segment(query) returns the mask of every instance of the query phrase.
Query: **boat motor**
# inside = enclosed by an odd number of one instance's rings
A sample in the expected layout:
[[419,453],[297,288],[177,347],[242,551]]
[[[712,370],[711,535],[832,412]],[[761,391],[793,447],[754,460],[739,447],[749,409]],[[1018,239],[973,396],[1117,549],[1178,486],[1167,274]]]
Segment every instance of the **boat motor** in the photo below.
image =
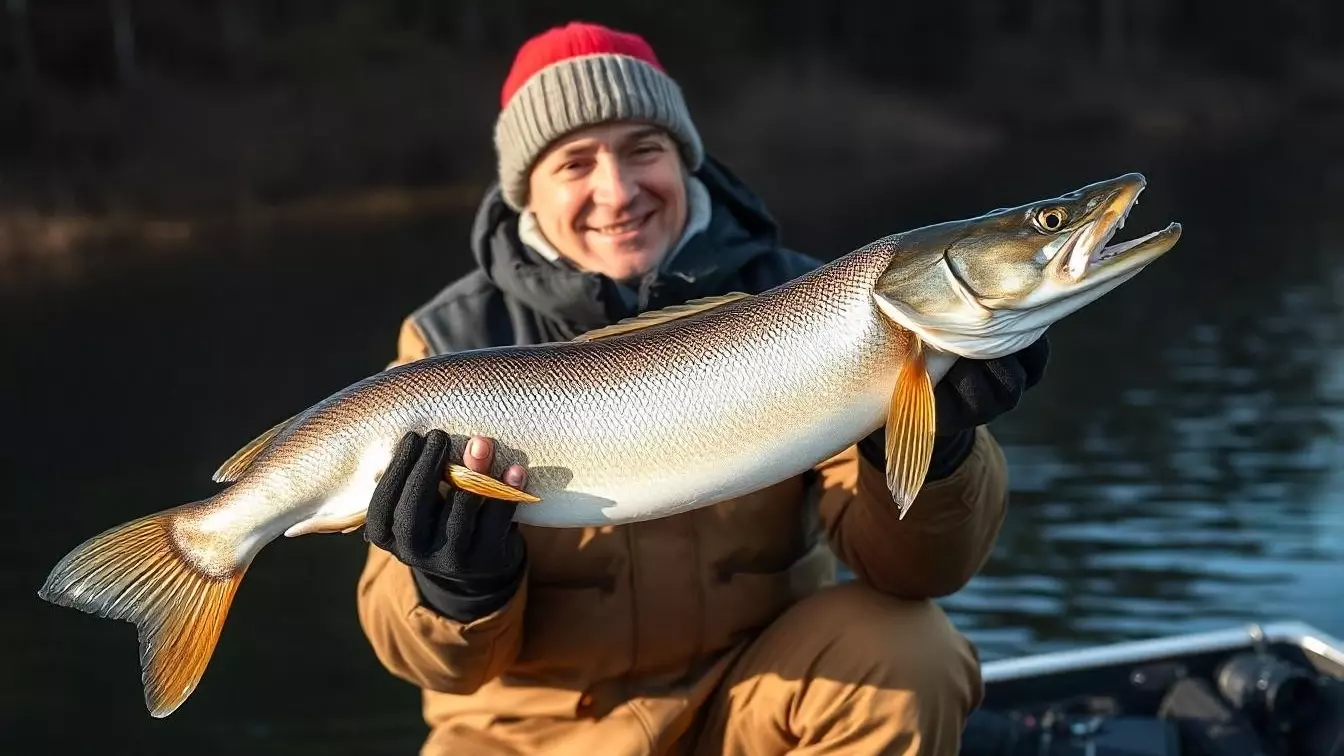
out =
[[1257,651],[1237,655],[1225,662],[1216,673],[1218,688],[1228,702],[1263,728],[1277,730],[1283,733],[1299,730],[1305,725],[1316,720],[1320,709],[1320,689],[1314,676],[1298,666],[1264,652]]

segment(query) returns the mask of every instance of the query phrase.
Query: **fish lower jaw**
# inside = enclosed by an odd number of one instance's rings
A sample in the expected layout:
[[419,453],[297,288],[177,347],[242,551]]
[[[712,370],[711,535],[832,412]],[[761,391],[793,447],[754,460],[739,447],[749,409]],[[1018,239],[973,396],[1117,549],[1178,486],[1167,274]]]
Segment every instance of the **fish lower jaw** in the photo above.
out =
[[1155,237],[1161,231],[1156,231],[1142,237],[1108,246],[1104,246],[1096,250],[1092,255],[1089,263],[1094,264],[1114,258]]
[[1095,251],[1089,260],[1089,268],[1094,268],[1119,260],[1128,253],[1134,252],[1139,253],[1146,252],[1153,242],[1172,233],[1175,226],[1173,225],[1131,240],[1108,246],[1104,246]]

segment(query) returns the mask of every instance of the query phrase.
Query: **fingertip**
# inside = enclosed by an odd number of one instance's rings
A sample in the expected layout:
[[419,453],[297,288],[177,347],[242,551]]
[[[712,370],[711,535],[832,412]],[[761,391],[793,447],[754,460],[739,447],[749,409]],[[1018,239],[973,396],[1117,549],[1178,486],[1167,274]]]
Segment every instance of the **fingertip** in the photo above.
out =
[[505,483],[516,488],[522,487],[526,481],[526,471],[521,465],[512,465],[504,471],[502,479]]
[[492,441],[486,437],[474,436],[469,439],[464,456],[463,464],[474,472],[483,473],[489,473],[493,460],[494,449]]
[[446,433],[440,430],[435,429],[428,432],[425,436],[424,453],[436,456],[442,456],[448,445],[449,439]]
[[420,434],[413,430],[404,433],[398,442],[395,451],[403,456],[413,456],[419,453],[424,443],[425,439]]

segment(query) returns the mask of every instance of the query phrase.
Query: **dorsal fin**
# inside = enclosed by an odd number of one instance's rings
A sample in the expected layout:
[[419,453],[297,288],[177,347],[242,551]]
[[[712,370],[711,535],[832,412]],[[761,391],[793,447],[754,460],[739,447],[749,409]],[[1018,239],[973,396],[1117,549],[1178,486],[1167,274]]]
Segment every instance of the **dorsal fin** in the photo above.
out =
[[212,480],[218,483],[230,483],[235,482],[260,453],[269,447],[276,436],[295,419],[296,415],[288,418],[272,427],[254,439],[239,450],[223,463],[212,476]]
[[640,330],[655,325],[686,317],[710,310],[731,302],[752,296],[741,292],[732,292],[727,294],[690,300],[685,303],[643,313],[633,317],[624,319],[614,324],[586,332],[572,340],[576,341],[591,341]]

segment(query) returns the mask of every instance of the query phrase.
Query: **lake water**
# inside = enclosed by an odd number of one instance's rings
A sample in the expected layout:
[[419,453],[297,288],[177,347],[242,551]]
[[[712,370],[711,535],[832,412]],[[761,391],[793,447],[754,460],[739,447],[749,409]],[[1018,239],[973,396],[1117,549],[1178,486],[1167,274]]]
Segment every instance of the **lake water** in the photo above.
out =
[[[1152,182],[1125,234],[1138,234],[1178,219],[1187,231],[1176,250],[1137,280],[1053,329],[1054,356],[1045,382],[995,428],[1010,461],[1013,493],[1009,518],[992,560],[967,589],[943,602],[987,658],[1290,617],[1344,636],[1344,259],[1344,186],[1337,139],[1316,133],[1310,142],[1281,137],[1263,145],[1184,156],[1081,150],[1043,162],[1039,153],[1016,150],[927,192],[882,187],[831,225],[810,221],[789,232],[801,248],[841,250],[887,233],[1047,195],[1130,170],[1144,170]],[[43,754],[124,747],[136,753],[410,753],[422,739],[417,691],[383,673],[362,637],[354,611],[354,587],[365,547],[358,537],[325,536],[284,541],[262,552],[250,571],[203,684],[183,708],[165,721],[151,720],[143,708],[133,628],[38,602],[34,593],[50,566],[79,541],[111,524],[212,492],[211,471],[238,446],[272,423],[387,362],[401,315],[464,269],[467,216],[459,215],[380,228],[218,233],[148,254],[125,245],[100,248],[95,262],[59,283],[6,294],[0,397],[10,431],[3,437],[5,562],[0,647],[4,649],[0,734]]]

